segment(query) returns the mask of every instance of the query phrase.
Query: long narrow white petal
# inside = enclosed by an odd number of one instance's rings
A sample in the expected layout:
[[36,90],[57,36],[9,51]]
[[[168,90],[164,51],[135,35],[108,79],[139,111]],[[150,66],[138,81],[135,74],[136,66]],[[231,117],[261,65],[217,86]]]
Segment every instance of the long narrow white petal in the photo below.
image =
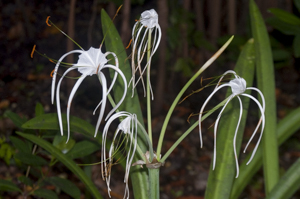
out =
[[132,59],[132,86],[133,84],[132,93],[132,98],[134,94],[135,76],[135,65],[136,67],[135,61],[135,57],[137,45],[138,40],[139,36],[140,35],[143,28],[143,27],[142,25],[139,29],[137,34],[136,35],[136,39],[137,40],[133,41]]
[[64,72],[64,73],[60,79],[57,85],[56,94],[56,102],[57,110],[58,118],[61,134],[63,137],[63,131],[62,118],[61,113],[60,100],[60,96],[59,94],[60,90],[60,86],[63,79],[66,75],[66,74],[72,70],[77,69],[72,67],[70,68]]
[[[113,87],[116,81],[118,73],[116,72],[115,71],[114,76],[111,83],[109,88],[108,89],[107,94],[109,94]],[[106,56],[110,54],[114,56],[115,60],[116,67],[119,68],[119,64],[116,54],[112,52],[108,52],[104,54]],[[93,112],[93,115],[95,115],[95,113],[99,107],[102,103],[102,100],[101,100],[96,107]],[[104,68],[106,67],[102,67],[101,69],[100,67],[98,72]]]
[[67,56],[74,53],[82,53],[85,51],[81,50],[74,50],[72,51],[71,51],[65,54],[58,60],[53,73],[52,83],[51,92],[51,101],[53,105],[54,101],[54,97],[55,87],[56,77],[58,69],[59,66],[63,59]]
[[217,91],[226,86],[229,86],[228,82],[227,84],[224,84],[219,87],[212,92],[203,104],[200,110],[199,117],[199,128],[200,144],[201,149],[203,146],[202,136],[201,127],[201,120],[204,108],[211,98]]
[[234,153],[236,164],[236,179],[239,175],[239,166],[237,154],[236,149],[236,140],[237,134],[241,120],[243,112],[243,107],[242,102],[239,96],[236,97],[238,98],[240,105],[240,113],[237,126],[236,128],[234,137],[233,142]]
[[260,141],[262,137],[265,124],[265,117],[263,108],[258,100],[251,96],[252,95],[245,94],[241,94],[241,95],[251,98],[258,106],[261,112],[262,118],[262,122],[261,133],[258,140],[256,145],[249,160],[246,164],[247,166],[250,163],[254,156],[256,152],[259,145]]
[[[223,112],[228,104],[234,96],[235,95],[231,95],[226,102],[219,113],[214,126],[214,148],[213,163],[213,170],[215,169],[216,161],[216,143],[217,129],[219,121]],[[218,87],[221,88],[221,87],[222,86]]]
[[127,90],[127,82],[125,77],[122,71],[118,68],[112,65],[106,65],[102,68],[109,68],[114,69],[118,74],[119,72],[119,74],[123,80],[124,86],[124,90],[123,95],[122,97],[116,105],[108,114],[105,120],[107,120],[114,111],[116,111],[124,100],[126,96]]
[[73,98],[78,88],[82,82],[86,77],[86,75],[82,75],[77,81],[73,87],[68,100],[67,109],[67,121],[68,135],[66,143],[69,141],[70,135],[70,122],[69,118],[70,114],[70,109],[72,101]]
[[106,104],[107,98],[107,83],[106,79],[104,75],[100,70],[98,74],[98,75],[101,80],[102,84],[102,106],[101,106],[99,115],[96,126],[94,137],[98,136],[97,135],[97,133],[99,129],[99,127],[103,117]]
[[[146,90],[144,81],[142,77],[143,73],[142,72],[141,62],[142,64],[143,58],[144,56],[147,51],[147,48],[148,44],[146,41],[144,45],[145,37],[146,36],[148,36],[148,31],[150,31],[147,27],[142,38],[140,42],[138,43],[141,45],[139,45],[137,53],[138,53],[137,58],[137,62],[138,66],[137,67],[139,70],[139,79],[141,80],[144,92],[144,97],[146,94]],[[142,57],[141,54],[141,50],[142,52]],[[143,46],[143,50],[142,48]]]

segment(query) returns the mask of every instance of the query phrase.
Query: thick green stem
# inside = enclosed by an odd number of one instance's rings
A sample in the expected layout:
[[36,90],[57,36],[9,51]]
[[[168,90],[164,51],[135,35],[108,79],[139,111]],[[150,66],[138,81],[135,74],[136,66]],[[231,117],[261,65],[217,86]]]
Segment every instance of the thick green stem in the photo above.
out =
[[148,64],[147,73],[147,85],[146,83],[147,91],[147,118],[148,132],[149,138],[152,144],[152,128],[151,111],[151,101],[150,80],[150,71],[151,47],[151,30],[149,30],[148,33],[148,37],[147,54],[147,62],[146,67]]
[[159,139],[157,150],[157,158],[159,162],[160,160],[160,156],[161,152],[162,144],[167,126],[171,116],[175,108],[175,107],[181,98],[184,93],[194,80],[209,66],[214,62],[217,58],[226,48],[229,45],[233,38],[233,35],[214,55],[200,68],[197,72],[186,84],[179,93],[173,102],[168,112],[162,127]]
[[159,169],[148,169],[149,175],[149,199],[159,199],[160,192],[159,191]]

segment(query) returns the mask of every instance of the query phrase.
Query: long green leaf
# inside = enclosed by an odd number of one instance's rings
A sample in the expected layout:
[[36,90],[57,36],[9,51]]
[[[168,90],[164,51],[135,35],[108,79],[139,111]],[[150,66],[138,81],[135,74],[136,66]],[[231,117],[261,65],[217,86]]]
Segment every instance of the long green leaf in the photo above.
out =
[[[253,177],[256,172],[261,168],[262,164],[262,156],[261,149],[262,147],[260,146],[257,151],[257,153],[254,157],[251,163],[247,166],[245,162],[243,162],[240,170],[241,170],[239,178],[235,180],[230,199],[237,199],[243,190],[247,185]],[[281,120],[277,126],[277,136],[278,144],[281,145],[299,129],[300,129],[300,107],[295,110],[294,110],[290,113],[282,120]],[[248,160],[250,156],[250,155],[245,159]]]
[[[127,60],[126,52],[121,39],[113,23],[107,14],[103,9],[101,12],[101,17],[103,32],[105,36],[105,44],[106,50],[116,53],[119,61],[120,67],[126,78],[128,83],[131,78],[131,68]],[[147,170],[135,167],[131,169],[131,175],[130,173],[135,198],[147,198],[148,182]],[[119,108],[119,110],[126,111],[136,114],[139,121],[143,123],[143,118],[137,94],[132,97],[130,92],[127,92],[126,98],[122,104]],[[123,83],[122,78],[118,77],[116,84],[113,89],[115,102],[121,98],[123,91]],[[148,147],[147,146],[146,141],[143,134],[141,133],[138,138],[138,144],[142,151],[146,152]],[[133,162],[137,161],[138,157],[136,155]]]
[[33,193],[33,195],[39,196],[40,198],[49,199],[58,199],[58,197],[56,193],[50,190],[46,189],[37,189],[39,190],[35,190]]
[[80,142],[79,142],[75,144],[73,148],[66,154],[67,156],[73,159],[78,158],[84,157],[87,156],[100,149],[100,145],[99,147],[96,143],[89,141],[85,140]]
[[300,18],[293,14],[278,8],[270,8],[268,11],[275,15],[278,18],[282,21],[286,23],[294,25],[298,25],[299,27],[300,23]]
[[[223,113],[218,130],[216,166],[215,170],[211,170],[209,174],[208,182],[207,187],[205,194],[205,198],[209,199],[214,198],[220,198],[224,199],[229,198],[234,179],[236,175],[236,168],[235,157],[233,149],[233,141],[236,128],[240,112],[240,105],[237,99],[233,99],[231,103],[229,103]],[[242,51],[240,55],[235,68],[235,72],[246,80],[248,86],[251,86],[254,78],[255,58],[254,45],[253,38],[247,42]],[[243,103],[243,114],[237,135],[238,135],[236,141],[237,151],[238,155],[240,149],[244,130],[247,116],[247,112],[249,104],[249,98],[244,98],[241,96]],[[229,87],[227,94],[229,96],[232,92]]]
[[39,156],[34,155],[30,153],[18,152],[20,153],[15,154],[14,158],[21,160],[22,162],[22,163],[34,166],[38,166],[47,165],[47,161],[41,157]]
[[265,186],[266,194],[268,194],[278,181],[279,177],[278,152],[276,134],[276,103],[275,92],[274,69],[273,62],[270,43],[267,31],[262,17],[257,6],[253,0],[250,0],[250,9],[251,25],[253,37],[255,41],[256,63],[257,79],[258,87],[264,95],[266,104],[265,115],[265,121],[266,123],[262,140],[263,152],[264,174]]
[[272,26],[276,29],[285,34],[290,35],[296,35],[300,33],[300,28],[299,26],[286,23],[275,17],[271,17],[267,19],[266,18],[266,23]]
[[58,188],[60,189],[69,195],[73,197],[71,198],[79,199],[80,197],[80,190],[76,187],[74,183],[66,179],[61,178],[53,176],[54,177],[46,178],[45,180],[50,183],[54,185]]
[[[93,183],[86,175],[80,167],[71,159],[67,156],[62,153],[50,143],[34,135],[22,133],[20,132],[15,132],[19,135],[33,142],[43,148],[54,156],[68,168],[83,182],[88,190],[93,194],[95,198],[100,199],[102,199],[102,197],[97,189]],[[93,134],[94,131],[90,132]]]
[[281,178],[279,182],[277,184],[272,190],[266,199],[283,199],[290,198],[300,187],[300,158],[298,158],[298,159],[288,170]]
[[16,185],[12,182],[7,180],[0,179],[0,191],[14,191],[22,193],[21,189]]
[[[56,113],[52,113],[48,114],[44,114],[36,117],[28,121],[22,125],[22,128],[27,129],[40,129],[55,130],[59,130],[58,118]],[[85,121],[74,116],[70,116],[70,130],[73,132],[78,132],[90,137],[94,135],[95,129],[91,124]],[[62,113],[63,129],[67,129],[66,115]]]

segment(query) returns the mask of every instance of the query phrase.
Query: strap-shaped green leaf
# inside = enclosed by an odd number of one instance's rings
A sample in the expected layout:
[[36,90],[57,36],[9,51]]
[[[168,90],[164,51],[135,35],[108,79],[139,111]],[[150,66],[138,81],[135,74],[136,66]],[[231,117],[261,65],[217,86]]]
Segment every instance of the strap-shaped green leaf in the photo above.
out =
[[[101,17],[103,32],[105,36],[105,46],[107,51],[113,52],[117,55],[119,62],[120,68],[124,74],[128,83],[131,78],[131,68],[127,60],[126,52],[121,39],[113,23],[107,14],[103,9],[101,12]],[[133,190],[135,198],[148,198],[148,181],[147,170],[133,167],[130,175],[133,186]],[[127,92],[126,98],[122,104],[118,109],[122,111],[127,111],[131,113],[135,113],[139,121],[143,124],[143,118],[138,97],[137,93],[131,98],[131,92]],[[117,101],[121,98],[123,91],[123,84],[122,80],[119,76],[113,89],[114,97],[115,101]],[[138,144],[142,151],[146,152],[148,147],[147,146],[147,142],[144,137],[144,136],[141,132],[138,137]],[[138,156],[135,156],[134,162],[138,160]]]
[[300,187],[300,158],[298,158],[298,159],[288,170],[281,178],[280,180],[272,190],[266,199],[283,199],[290,198]]
[[267,19],[266,18],[266,23],[272,26],[276,29],[285,34],[290,35],[295,35],[300,33],[300,26],[286,23],[275,17],[271,17]]
[[278,18],[282,21],[286,23],[294,25],[298,25],[299,27],[300,23],[300,18],[293,14],[278,8],[270,8],[268,11],[275,15]]
[[[39,146],[43,148],[50,153],[66,166],[69,169],[83,182],[88,190],[93,194],[95,198],[100,199],[102,199],[102,197],[97,189],[93,183],[86,175],[80,167],[70,158],[62,153],[50,143],[34,135],[22,133],[20,132],[15,132],[19,135],[33,142]],[[90,133],[92,134],[95,132],[93,131]]]
[[270,43],[268,35],[264,21],[258,8],[254,1],[255,0],[250,0],[250,13],[252,33],[255,42],[257,83],[259,88],[264,95],[266,105],[265,112],[265,126],[264,133],[262,138],[263,154],[264,174],[265,186],[266,194],[268,194],[278,181],[279,177],[279,173],[278,148],[276,132],[276,105],[275,90],[274,69]]
[[[217,134],[217,147],[216,166],[215,170],[211,170],[209,174],[208,182],[205,194],[205,198],[209,199],[214,198],[220,198],[224,199],[229,198],[231,191],[232,186],[236,172],[236,166],[234,153],[233,146],[233,141],[236,128],[239,116],[240,108],[239,103],[237,99],[233,99],[227,106],[222,115],[222,119],[221,119]],[[235,72],[246,80],[247,84],[247,87],[251,86],[254,78],[255,58],[254,45],[253,38],[247,42],[242,51],[240,55],[235,68]],[[249,102],[249,98],[241,96],[244,110],[240,125],[238,131],[238,135],[236,141],[237,151],[238,155],[241,146],[241,142],[243,137],[244,129],[246,121]],[[229,87],[227,94],[228,96],[232,92]]]

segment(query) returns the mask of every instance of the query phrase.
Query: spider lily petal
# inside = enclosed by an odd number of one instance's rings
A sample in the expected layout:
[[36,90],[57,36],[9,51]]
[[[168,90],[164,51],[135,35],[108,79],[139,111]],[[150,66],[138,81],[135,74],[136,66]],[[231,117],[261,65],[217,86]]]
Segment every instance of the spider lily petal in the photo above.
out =
[[[75,84],[70,94],[68,101],[67,112],[68,142],[70,135],[70,128],[69,119],[71,103],[76,92],[78,88],[84,79],[88,76],[97,75],[102,85],[102,99],[95,109],[94,113],[100,106],[100,111],[95,131],[95,136],[96,136],[101,122],[104,114],[105,104],[106,106],[107,97],[115,83],[118,74],[120,75],[124,83],[124,91],[123,95],[121,99],[117,104],[109,113],[106,118],[107,119],[120,105],[123,101],[125,97],[127,90],[127,84],[126,79],[122,72],[119,68],[119,63],[117,58],[115,54],[111,52],[106,52],[104,55],[101,51],[101,45],[99,49],[91,47],[88,51],[80,50],[74,50],[67,53],[62,56],[58,61],[55,67],[52,82],[51,99],[53,104],[54,98],[54,93],[56,89],[56,101],[58,113],[58,117],[61,134],[63,136],[63,129],[61,113],[60,100],[60,87],[62,80],[66,75],[69,71],[76,69],[82,74]],[[78,61],[65,71],[58,83],[56,88],[55,88],[56,77],[58,69],[58,67],[62,64],[62,60],[67,56],[74,53],[80,53]],[[108,89],[108,87],[105,75],[101,71],[106,68],[107,68],[115,71],[114,76],[110,85]],[[115,65],[107,64],[108,61],[106,57],[111,54],[114,57]]]
[[[125,189],[124,198],[129,198],[129,189],[128,182],[130,169],[133,158],[135,154],[137,142],[137,119],[136,115],[123,111],[120,112],[116,113],[109,118],[106,123],[103,131],[102,138],[102,144],[101,167],[102,177],[104,181],[105,179],[108,189],[108,193],[110,198],[110,181],[111,175],[110,168],[113,164],[113,157],[116,152],[114,146],[114,142],[120,132],[124,133],[126,136],[126,140],[123,142],[128,143],[129,141],[129,147],[127,150],[126,164],[124,180],[125,185]],[[122,118],[125,117],[118,126],[116,131],[109,151],[108,164],[107,164],[106,160],[106,155],[105,151],[106,145],[106,140],[109,128],[111,124],[114,120],[120,118]]]
[[[234,71],[229,70],[224,73],[220,78],[217,85],[214,90],[205,101],[200,110],[199,117],[199,129],[200,143],[201,149],[203,145],[201,129],[201,120],[203,111],[205,107],[214,94],[222,88],[230,86],[232,93],[228,98],[220,112],[216,120],[214,127],[214,147],[213,166],[213,170],[215,169],[216,159],[216,139],[218,124],[222,114],[228,104],[234,97],[238,98],[240,106],[240,112],[239,117],[234,136],[233,142],[233,146],[236,164],[236,178],[239,174],[239,166],[237,157],[236,146],[236,138],[241,119],[243,112],[243,106],[241,101],[240,96],[244,96],[249,98],[253,100],[258,106],[261,113],[260,119],[253,133],[244,150],[245,151],[255,135],[261,124],[261,133],[259,137],[258,141],[247,164],[248,165],[253,158],[256,152],[260,142],[264,128],[265,124],[265,117],[264,113],[265,109],[265,102],[264,97],[262,93],[259,89],[252,87],[246,87],[246,81],[242,78],[237,75]],[[247,90],[254,90],[258,92],[262,100],[262,105],[258,100],[249,94],[243,93]],[[220,85],[220,83],[226,74],[232,74],[235,78],[227,83]]]
[[[143,86],[144,92],[144,97],[146,94],[145,84],[142,76],[146,70],[146,69],[150,70],[151,60],[159,45],[161,38],[161,29],[158,23],[158,15],[154,9],[149,10],[145,11],[141,14],[141,19],[135,23],[132,33],[132,41],[133,45],[132,58],[132,78],[129,84],[132,83],[132,97],[134,94],[134,89],[139,81],[141,81]],[[142,68],[141,64],[143,60],[144,56],[147,51],[148,47],[148,42],[146,38],[149,38],[148,33],[152,35],[152,31],[154,31],[154,37],[152,41],[152,47],[151,45],[150,55],[149,59],[143,69]],[[150,80],[150,73],[148,73],[148,78],[152,100],[154,99],[153,93]],[[138,70],[139,74],[139,78],[135,83],[135,74]]]

